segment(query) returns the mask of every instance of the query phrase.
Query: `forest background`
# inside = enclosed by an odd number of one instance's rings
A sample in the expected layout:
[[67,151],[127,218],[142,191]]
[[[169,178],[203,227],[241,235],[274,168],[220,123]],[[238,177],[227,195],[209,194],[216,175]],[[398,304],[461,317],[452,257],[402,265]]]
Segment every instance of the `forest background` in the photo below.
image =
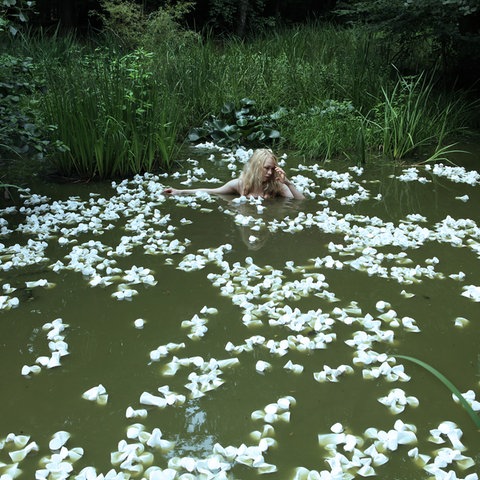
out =
[[322,0],[207,0],[185,1],[143,0],[0,0],[0,184],[26,183],[18,166],[32,160],[46,171],[70,179],[102,179],[176,168],[182,146],[191,142],[211,141],[228,147],[265,145],[290,150],[305,158],[322,159],[348,158],[357,162],[378,161],[433,161],[447,158],[459,141],[479,134],[478,80],[480,72],[480,0]]

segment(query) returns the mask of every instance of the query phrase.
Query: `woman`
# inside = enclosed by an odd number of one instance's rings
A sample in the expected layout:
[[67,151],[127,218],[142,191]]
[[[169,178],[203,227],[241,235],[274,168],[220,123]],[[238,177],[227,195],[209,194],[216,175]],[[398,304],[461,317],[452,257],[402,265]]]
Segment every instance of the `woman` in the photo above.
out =
[[300,199],[305,199],[304,195],[294,186],[286,176],[285,171],[278,166],[277,159],[271,150],[267,149],[257,149],[245,165],[242,173],[239,178],[231,180],[222,186],[217,188],[178,189],[170,188],[165,189],[163,193],[170,195],[178,195],[198,192],[199,191],[206,192],[210,194],[228,194],[267,198],[278,197]]

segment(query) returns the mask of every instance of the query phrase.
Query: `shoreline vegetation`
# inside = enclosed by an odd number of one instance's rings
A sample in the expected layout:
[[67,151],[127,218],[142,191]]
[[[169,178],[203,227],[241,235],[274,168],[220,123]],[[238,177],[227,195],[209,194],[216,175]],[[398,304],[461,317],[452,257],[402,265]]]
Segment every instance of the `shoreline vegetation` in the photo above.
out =
[[[338,26],[321,22],[283,28],[246,40],[232,37],[221,42],[211,36],[203,37],[182,27],[179,17],[183,12],[161,9],[142,24],[122,31],[113,14],[104,18],[105,28],[101,37],[79,40],[72,34],[23,33],[10,40],[6,52],[1,57],[0,67],[11,101],[6,107],[12,121],[3,128],[3,153],[15,149],[21,155],[46,159],[49,170],[61,176],[86,180],[125,177],[149,171],[171,171],[178,167],[179,153],[185,142],[207,140],[225,146],[266,146],[293,152],[303,158],[319,160],[348,158],[356,163],[394,161],[421,162],[447,160],[457,141],[476,132],[479,105],[463,91],[442,88],[441,70],[419,68],[414,74],[402,74],[402,66],[392,62],[391,49],[382,35],[360,26]],[[8,178],[0,178],[0,182],[11,183]]]

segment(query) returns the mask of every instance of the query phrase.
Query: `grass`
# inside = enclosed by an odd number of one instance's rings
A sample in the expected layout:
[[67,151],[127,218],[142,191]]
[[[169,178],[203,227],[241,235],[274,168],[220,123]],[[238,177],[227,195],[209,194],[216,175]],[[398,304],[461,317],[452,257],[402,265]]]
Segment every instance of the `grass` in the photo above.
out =
[[67,176],[79,176],[83,178],[107,178],[130,175],[158,169],[169,169],[176,149],[176,114],[175,95],[162,89],[154,77],[147,59],[139,58],[139,54],[123,57],[118,60],[98,51],[96,55],[84,57],[82,62],[44,72],[49,87],[43,105],[46,121],[57,125],[56,134],[67,147],[62,155],[57,154],[53,160],[54,168]]
[[434,161],[446,158],[451,153],[455,152],[452,145],[444,145],[445,140],[451,138],[453,134],[459,134],[463,126],[462,117],[466,117],[468,112],[467,103],[461,98],[443,98],[434,92],[434,82],[423,75],[411,78],[399,78],[392,88],[382,87],[382,97],[373,111],[373,120],[369,120],[369,115],[365,117],[373,132],[380,140],[379,146],[385,155],[392,160],[396,161],[407,158],[412,158],[426,149],[432,151],[425,161]]
[[286,28],[247,42],[231,39],[221,44],[210,38],[171,47],[170,42],[150,51],[139,47],[127,53],[113,43],[94,50],[70,37],[25,37],[17,51],[32,56],[38,77],[44,79],[45,93],[38,94],[38,105],[45,122],[56,126],[51,139],[60,141],[64,149],[52,157],[52,166],[63,175],[90,178],[104,178],[172,168],[177,150],[191,128],[200,126],[209,115],[219,113],[225,102],[237,102],[246,97],[255,100],[258,114],[270,114],[282,107],[286,113],[275,126],[283,136],[284,147],[305,156],[320,159],[348,156],[362,162],[375,160],[371,153],[381,150],[382,156],[394,161],[413,158],[428,149],[433,150],[432,160],[448,156],[451,142],[445,141],[457,134],[466,122],[468,108],[465,99],[438,95],[432,82],[423,76],[403,78],[386,61],[383,42],[361,28],[344,29],[322,24]]

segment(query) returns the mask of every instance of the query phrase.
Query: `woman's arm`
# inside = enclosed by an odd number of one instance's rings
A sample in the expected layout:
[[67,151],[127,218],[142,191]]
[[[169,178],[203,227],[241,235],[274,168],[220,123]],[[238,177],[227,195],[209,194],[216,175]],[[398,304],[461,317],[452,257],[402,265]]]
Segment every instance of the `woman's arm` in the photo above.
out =
[[293,183],[288,180],[287,179],[284,183],[284,187],[287,189],[284,188],[284,193],[285,191],[286,195],[282,195],[288,198],[292,198],[300,200],[305,199],[305,196],[297,189]]
[[193,194],[197,192],[205,192],[211,194],[222,194],[229,195],[240,194],[239,183],[239,179],[233,179],[228,182],[221,187],[213,188],[207,188],[185,189],[175,189],[170,187],[165,189],[163,193],[167,195],[184,195]]

